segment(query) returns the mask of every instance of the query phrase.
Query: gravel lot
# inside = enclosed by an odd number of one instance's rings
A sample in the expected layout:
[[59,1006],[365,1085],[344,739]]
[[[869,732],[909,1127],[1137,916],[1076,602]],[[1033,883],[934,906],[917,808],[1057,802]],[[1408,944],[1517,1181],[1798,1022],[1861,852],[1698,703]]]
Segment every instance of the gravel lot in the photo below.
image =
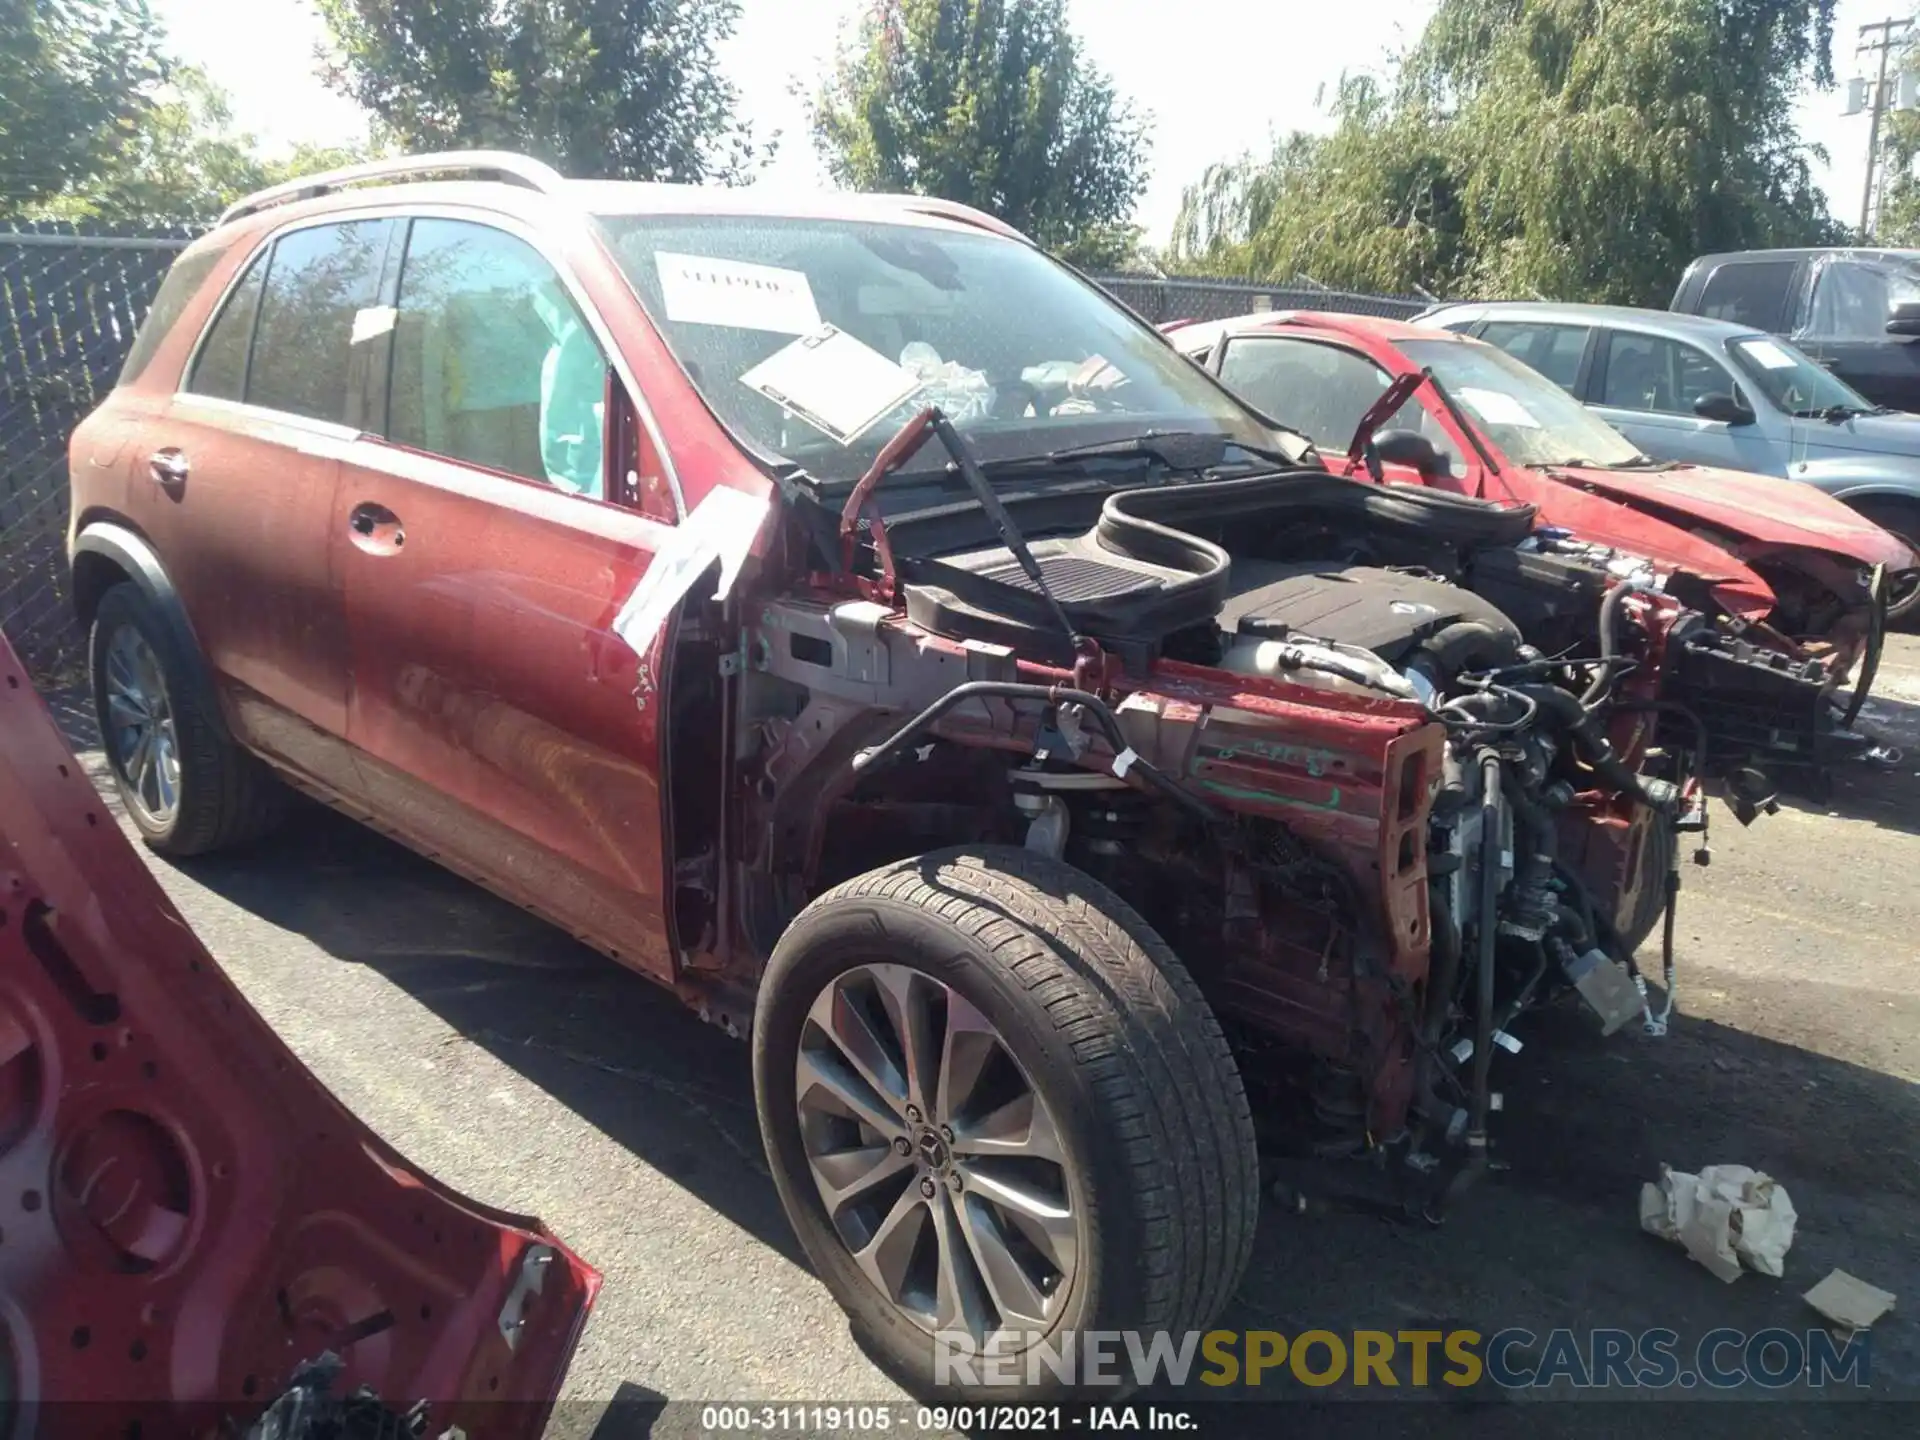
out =
[[[1441,1229],[1405,1228],[1356,1212],[1266,1213],[1254,1263],[1224,1324],[1244,1328],[1406,1328],[1448,1320],[1482,1329],[1665,1325],[1692,1339],[1717,1326],[1804,1329],[1814,1318],[1798,1296],[1835,1265],[1899,1294],[1901,1307],[1872,1337],[1875,1392],[1920,1399],[1920,940],[1920,638],[1894,641],[1870,720],[1911,757],[1892,773],[1857,772],[1826,808],[1788,807],[1744,832],[1716,805],[1713,867],[1687,870],[1680,919],[1680,1020],[1662,1042],[1625,1032],[1604,1044],[1559,1015],[1522,1030],[1527,1050],[1495,1073],[1508,1101],[1496,1152],[1509,1167],[1470,1190]],[[254,1003],[330,1087],[413,1160],[474,1197],[540,1215],[608,1277],[572,1370],[556,1432],[587,1434],[608,1397],[851,1399],[898,1395],[858,1349],[791,1239],[766,1173],[753,1113],[745,1047],[700,1024],[665,995],[520,912],[345,821],[313,809],[276,840],[243,855],[153,866],[177,904]],[[1784,1282],[1748,1275],[1730,1286],[1636,1230],[1636,1191],[1664,1160],[1682,1169],[1736,1161],[1764,1168],[1788,1186],[1802,1218]],[[1315,1430],[1368,1411],[1370,1431],[1484,1429],[1510,1397],[1477,1392],[1465,1406],[1314,1405]],[[1758,1434],[1864,1432],[1889,1410],[1814,1404],[1737,1410]],[[1904,1434],[1920,1414],[1899,1405]]]

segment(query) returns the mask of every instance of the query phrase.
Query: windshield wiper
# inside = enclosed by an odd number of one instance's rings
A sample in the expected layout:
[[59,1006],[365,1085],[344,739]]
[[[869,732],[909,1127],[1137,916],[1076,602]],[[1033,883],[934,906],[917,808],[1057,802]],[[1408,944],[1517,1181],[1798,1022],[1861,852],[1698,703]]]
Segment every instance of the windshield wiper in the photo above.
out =
[[[1672,468],[1674,462],[1659,459],[1643,454],[1638,454],[1629,459],[1606,465],[1592,467],[1613,471],[1626,470],[1662,470]],[[1592,462],[1582,462],[1590,465]]]
[[[1147,459],[1176,471],[1205,471],[1223,464],[1228,451],[1238,449],[1260,460],[1296,469],[1302,462],[1278,447],[1264,446],[1216,433],[1189,431],[1147,431],[1142,434],[1056,449],[1043,455],[1010,457],[981,463],[982,470],[995,475],[1104,459]],[[1303,445],[1312,446],[1307,437],[1301,436]]]
[[1830,424],[1840,424],[1851,418],[1892,413],[1884,406],[1863,407],[1841,402],[1821,409],[1805,409],[1792,412],[1794,418],[1821,419]]
[[[842,510],[839,534],[843,549],[843,565],[851,570],[858,523],[871,496],[881,483],[908,463],[931,438],[939,441],[1024,574],[1044,601],[1076,657],[1084,651],[1084,641],[1059,600],[1016,522],[997,496],[965,440],[937,406],[929,406],[913,417],[883,446],[872,467],[858,481]],[[869,534],[886,579],[891,583],[898,572],[882,519],[877,513],[867,516]]]

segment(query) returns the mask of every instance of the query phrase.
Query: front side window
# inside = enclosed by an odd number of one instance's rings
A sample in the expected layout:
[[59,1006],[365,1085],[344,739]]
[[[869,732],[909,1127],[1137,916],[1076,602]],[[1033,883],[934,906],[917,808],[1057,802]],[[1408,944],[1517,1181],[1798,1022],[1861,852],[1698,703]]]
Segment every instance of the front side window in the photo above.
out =
[[[1392,376],[1373,361],[1359,353],[1316,341],[1282,336],[1241,336],[1228,341],[1220,369],[1221,380],[1266,415],[1309,436],[1323,452],[1347,454],[1361,420],[1390,385]],[[1461,468],[1455,446],[1415,396],[1378,428],[1416,431],[1430,440],[1457,475]]]
[[1895,305],[1920,302],[1920,279],[1900,269],[1840,260],[1823,267],[1816,285],[1811,315],[1805,333],[1808,338],[1854,341],[1886,341],[1886,326]]
[[414,221],[402,270],[394,331],[388,437],[399,444],[597,498],[602,495],[602,443],[608,360],[553,267],[529,243],[490,227],[465,221],[421,219]]
[[[1099,291],[1027,244],[961,225],[749,216],[605,215],[599,220],[611,250],[664,339],[707,403],[738,440],[764,458],[788,459],[822,482],[853,482],[869,467],[881,447],[919,408],[936,402],[987,462],[1046,455],[1054,450],[1138,436],[1147,430],[1200,432],[1273,449],[1276,436],[1160,337]],[[914,469],[944,463],[929,446]]]
[[1574,390],[1591,331],[1589,327],[1522,322],[1492,322],[1481,331],[1479,338],[1499,348],[1570,392]]
[[1765,331],[1779,331],[1785,328],[1787,304],[1798,262],[1791,259],[1722,264],[1709,278],[1702,295],[1700,314]]
[[249,404],[340,424],[358,424],[360,416],[361,377],[355,364],[355,351],[366,354],[367,347],[355,345],[356,323],[361,312],[378,306],[381,271],[393,222],[369,220],[308,227],[287,233],[275,243],[266,274],[244,396]]
[[1613,331],[1608,335],[1606,375],[1599,403],[1610,408],[1680,415],[1694,415],[1696,403],[1707,394],[1738,394],[1737,387],[1723,367],[1689,345],[1662,337]]

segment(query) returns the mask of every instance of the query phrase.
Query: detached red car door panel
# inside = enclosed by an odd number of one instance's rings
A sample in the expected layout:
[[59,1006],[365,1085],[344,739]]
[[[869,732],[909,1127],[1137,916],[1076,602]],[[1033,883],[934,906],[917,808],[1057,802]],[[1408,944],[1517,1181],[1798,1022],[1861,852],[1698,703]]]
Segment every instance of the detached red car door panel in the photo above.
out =
[[397,1413],[428,1400],[433,1435],[455,1424],[475,1440],[529,1440],[540,1433],[600,1278],[536,1221],[474,1204],[412,1167],[331,1096],[261,1020],[204,949],[119,831],[2,638],[0,642],[0,1193],[9,1197],[0,1257],[0,1362],[11,1401],[89,1401],[88,1434],[215,1434],[224,1420],[243,1428],[285,1387],[296,1368],[330,1351],[344,1363],[334,1394],[368,1385]]

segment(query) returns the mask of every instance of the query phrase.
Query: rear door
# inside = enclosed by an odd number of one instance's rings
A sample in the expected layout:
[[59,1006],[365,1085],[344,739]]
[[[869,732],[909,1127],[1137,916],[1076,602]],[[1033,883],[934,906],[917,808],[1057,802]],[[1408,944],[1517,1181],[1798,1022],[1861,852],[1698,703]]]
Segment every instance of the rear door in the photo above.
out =
[[340,793],[351,794],[359,783],[346,753],[348,651],[338,569],[339,550],[331,522],[341,456],[365,424],[366,351],[352,342],[357,315],[374,303],[394,224],[384,220],[301,224],[263,245],[237,273],[189,361],[179,390],[142,434],[149,485],[135,488],[134,518],[153,539],[217,678],[236,729],[245,740]]
[[[353,675],[347,727],[379,818],[419,845],[635,967],[662,974],[672,969],[662,908],[664,872],[656,696],[657,656],[640,659],[608,627],[672,528],[671,506],[651,516],[607,495],[607,402],[617,385],[602,327],[570,275],[525,232],[451,214],[414,218],[387,285],[383,434],[355,445],[331,519],[342,561]],[[649,475],[661,467],[640,456],[633,468]]]

